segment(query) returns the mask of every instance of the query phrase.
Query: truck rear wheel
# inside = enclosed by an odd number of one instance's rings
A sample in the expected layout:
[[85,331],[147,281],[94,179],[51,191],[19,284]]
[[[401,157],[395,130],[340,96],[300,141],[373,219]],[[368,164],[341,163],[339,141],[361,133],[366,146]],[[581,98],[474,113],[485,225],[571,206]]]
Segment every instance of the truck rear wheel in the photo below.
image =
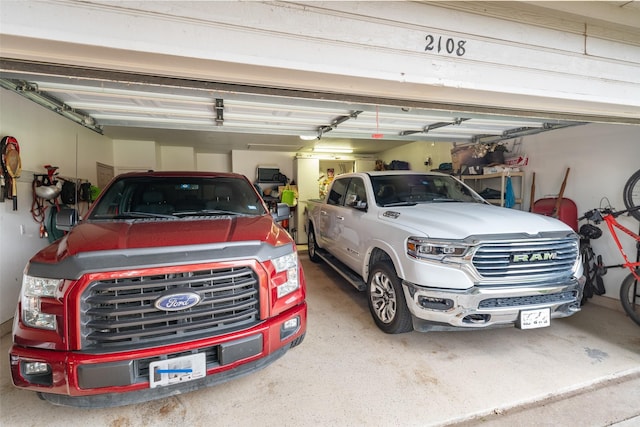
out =
[[318,247],[316,241],[315,233],[313,227],[310,227],[308,234],[308,249],[309,259],[313,262],[319,262],[320,258],[317,253]]
[[408,332],[413,330],[411,315],[408,309],[400,280],[396,274],[393,266],[388,262],[374,264],[367,287],[368,304],[375,323],[384,333],[393,334]]

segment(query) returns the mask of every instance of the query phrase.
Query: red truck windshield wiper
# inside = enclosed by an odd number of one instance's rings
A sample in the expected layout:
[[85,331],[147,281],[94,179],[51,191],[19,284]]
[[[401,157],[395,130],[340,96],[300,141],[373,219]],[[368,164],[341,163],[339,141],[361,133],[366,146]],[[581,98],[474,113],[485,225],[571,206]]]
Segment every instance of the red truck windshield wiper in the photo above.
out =
[[[119,214],[112,216],[108,216],[108,218],[113,219],[123,219],[144,218],[175,218],[175,216],[171,214],[161,213],[143,212],[139,212],[123,212]],[[107,218],[107,215],[102,217]]]

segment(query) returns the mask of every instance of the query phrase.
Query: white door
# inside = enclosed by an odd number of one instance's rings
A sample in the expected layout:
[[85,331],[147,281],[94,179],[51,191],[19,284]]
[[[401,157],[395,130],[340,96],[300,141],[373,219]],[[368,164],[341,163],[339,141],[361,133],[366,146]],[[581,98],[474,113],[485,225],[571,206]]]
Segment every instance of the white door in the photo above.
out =
[[110,165],[104,164],[96,161],[97,179],[97,187],[101,189],[105,188],[105,187],[110,181],[114,176],[114,167]]

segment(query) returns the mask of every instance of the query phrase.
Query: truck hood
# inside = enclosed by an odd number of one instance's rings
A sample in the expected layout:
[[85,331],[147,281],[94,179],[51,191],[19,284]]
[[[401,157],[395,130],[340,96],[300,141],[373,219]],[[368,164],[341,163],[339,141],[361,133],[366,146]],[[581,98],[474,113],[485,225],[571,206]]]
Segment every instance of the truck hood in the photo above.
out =
[[260,241],[275,246],[291,242],[291,238],[282,228],[275,225],[269,215],[248,217],[236,216],[227,216],[223,217],[145,220],[127,220],[103,222],[87,222],[77,225],[65,236],[37,254],[33,260],[43,262],[56,262],[65,257],[88,252],[158,247],[183,246],[242,241]]
[[416,234],[435,238],[452,239],[461,239],[472,235],[491,234],[520,234],[525,233],[534,235],[540,232],[566,231],[573,232],[569,226],[554,218],[532,213],[480,203],[443,202],[439,203],[418,204],[414,206],[402,207],[390,207],[381,209],[380,216],[381,220],[393,222],[413,230]]

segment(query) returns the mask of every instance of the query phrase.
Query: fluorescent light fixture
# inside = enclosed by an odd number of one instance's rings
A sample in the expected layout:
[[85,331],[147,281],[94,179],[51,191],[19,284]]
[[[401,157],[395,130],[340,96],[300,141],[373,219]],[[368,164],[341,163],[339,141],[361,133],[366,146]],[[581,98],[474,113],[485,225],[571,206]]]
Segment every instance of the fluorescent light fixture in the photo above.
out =
[[318,135],[316,134],[310,134],[304,135],[306,134],[302,134],[298,137],[302,140],[309,141],[313,140],[318,139]]
[[301,147],[291,145],[289,144],[279,144],[257,143],[250,143],[246,145],[249,149],[254,148],[287,148],[291,150],[291,151],[295,151],[299,149]]
[[137,122],[142,123],[176,124],[197,125],[205,125],[203,126],[215,125],[215,122],[213,118],[207,120],[201,119],[195,119],[172,117],[158,117],[136,116],[132,116],[112,114],[105,114],[97,113],[92,116],[98,120],[133,123]]
[[315,152],[322,153],[353,153],[353,149],[349,148],[345,148],[325,147],[314,147],[313,151]]

